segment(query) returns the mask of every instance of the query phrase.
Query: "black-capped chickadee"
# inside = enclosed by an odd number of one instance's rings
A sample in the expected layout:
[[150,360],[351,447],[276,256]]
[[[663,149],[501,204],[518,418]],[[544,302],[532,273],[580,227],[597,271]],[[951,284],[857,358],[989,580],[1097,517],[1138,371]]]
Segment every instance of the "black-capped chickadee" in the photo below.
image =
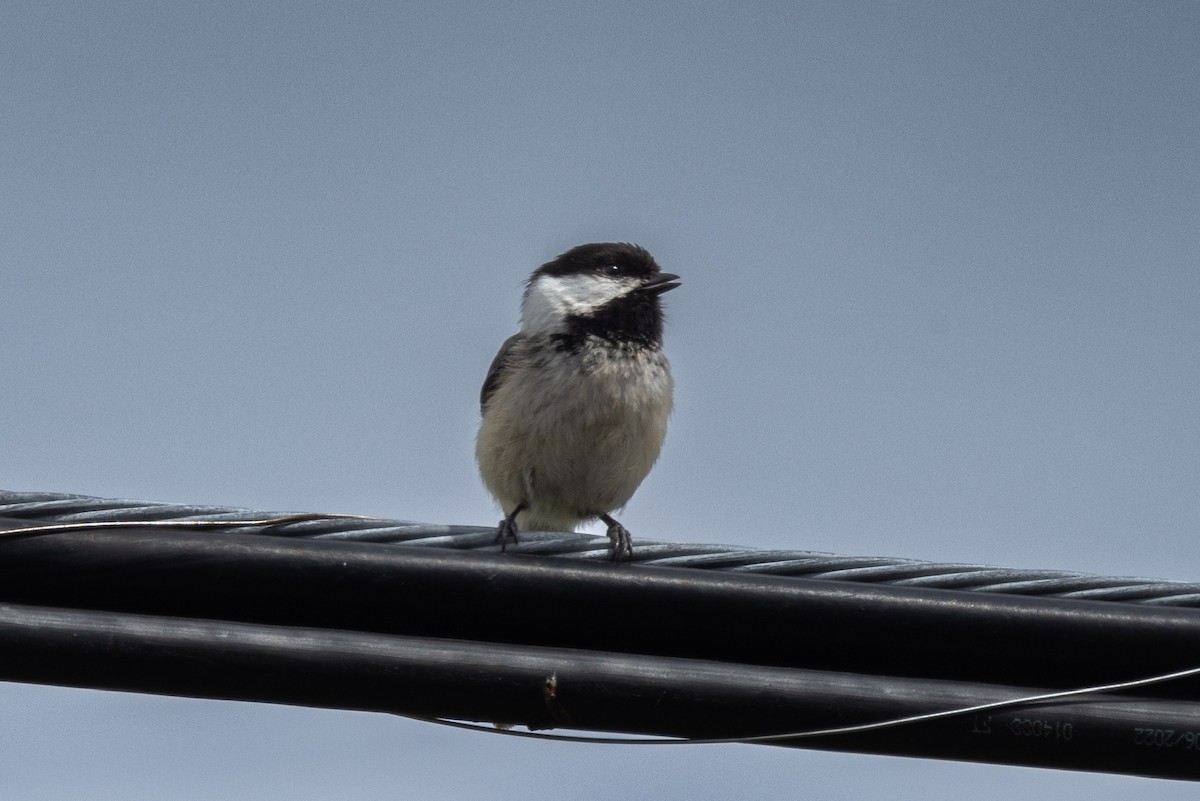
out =
[[516,542],[518,529],[573,531],[578,523],[598,518],[607,524],[613,560],[629,560],[632,550],[630,533],[609,514],[625,505],[658,458],[672,405],[673,383],[662,347],[663,317],[660,295],[680,285],[678,275],[663,272],[644,247],[623,243],[600,243],[577,246],[533,271],[523,295],[520,332],[505,341],[489,368],[481,393],[482,424],[477,437],[476,455],[482,478],[506,515],[498,526],[497,543]]

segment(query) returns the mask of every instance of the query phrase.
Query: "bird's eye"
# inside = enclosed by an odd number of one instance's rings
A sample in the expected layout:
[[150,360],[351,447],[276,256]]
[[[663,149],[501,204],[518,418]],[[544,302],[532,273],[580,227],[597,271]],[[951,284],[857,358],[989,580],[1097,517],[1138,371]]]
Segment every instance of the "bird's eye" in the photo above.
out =
[[605,268],[607,273],[611,275],[617,275],[621,273],[621,269],[618,265],[614,264],[610,264]]

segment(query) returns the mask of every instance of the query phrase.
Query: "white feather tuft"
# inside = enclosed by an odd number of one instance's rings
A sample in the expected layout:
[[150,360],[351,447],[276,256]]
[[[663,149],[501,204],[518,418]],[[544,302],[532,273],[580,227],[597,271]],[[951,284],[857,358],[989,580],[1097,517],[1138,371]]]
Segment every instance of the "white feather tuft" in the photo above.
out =
[[586,315],[635,288],[637,282],[609,276],[590,274],[577,274],[564,276],[540,275],[530,284],[525,293],[522,305],[521,331],[527,334],[554,333],[564,330],[566,317],[573,315]]

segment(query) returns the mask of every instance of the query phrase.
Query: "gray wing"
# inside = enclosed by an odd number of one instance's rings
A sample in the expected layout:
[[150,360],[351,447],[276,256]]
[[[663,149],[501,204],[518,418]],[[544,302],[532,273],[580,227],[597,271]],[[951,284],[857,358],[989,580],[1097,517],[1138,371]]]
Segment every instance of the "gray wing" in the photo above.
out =
[[502,344],[491,364],[482,387],[480,397],[481,413],[486,411],[487,404],[490,398],[503,381],[510,364],[511,357],[516,346],[527,338],[523,334],[519,333],[511,336]]

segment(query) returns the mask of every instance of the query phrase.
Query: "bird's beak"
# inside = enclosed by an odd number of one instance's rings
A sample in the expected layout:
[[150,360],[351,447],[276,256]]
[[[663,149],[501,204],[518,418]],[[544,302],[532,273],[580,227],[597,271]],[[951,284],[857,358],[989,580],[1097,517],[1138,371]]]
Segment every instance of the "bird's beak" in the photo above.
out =
[[639,290],[658,295],[680,286],[680,276],[675,274],[662,272],[652,277],[649,283],[642,285]]

